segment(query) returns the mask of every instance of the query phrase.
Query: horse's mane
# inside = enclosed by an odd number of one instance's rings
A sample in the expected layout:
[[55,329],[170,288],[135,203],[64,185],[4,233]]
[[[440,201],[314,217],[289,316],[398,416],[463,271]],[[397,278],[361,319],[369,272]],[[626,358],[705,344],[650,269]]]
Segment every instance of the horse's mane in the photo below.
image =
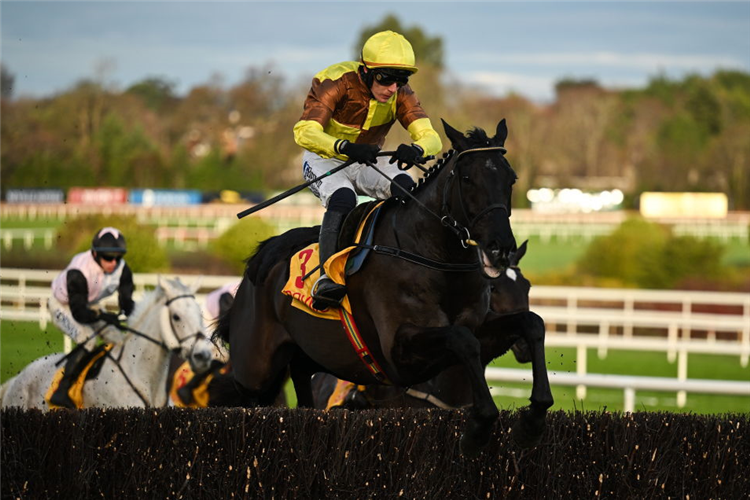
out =
[[[449,161],[458,151],[452,148],[446,152],[429,168],[411,189],[412,194],[420,189],[425,185],[430,183]],[[486,147],[491,145],[490,140],[485,131],[480,128],[476,127],[466,133],[469,148]]]
[[[133,312],[129,315],[128,323],[131,325],[135,325],[141,322],[143,318],[158,300],[165,296],[166,292],[162,287],[158,286],[155,288],[145,292],[140,300],[136,302]],[[168,281],[173,287],[177,287],[185,293],[190,293],[190,289],[178,279],[168,279]]]
[[302,227],[292,229],[284,233],[265,240],[260,243],[253,254],[246,261],[245,275],[252,283],[258,285],[263,284],[271,268],[279,261],[286,260],[297,251],[312,243],[318,241],[320,226]]
[[165,293],[163,289],[157,286],[155,289],[147,291],[143,294],[141,300],[137,301],[133,310],[128,319],[128,323],[131,325],[139,324],[146,314],[151,308]]

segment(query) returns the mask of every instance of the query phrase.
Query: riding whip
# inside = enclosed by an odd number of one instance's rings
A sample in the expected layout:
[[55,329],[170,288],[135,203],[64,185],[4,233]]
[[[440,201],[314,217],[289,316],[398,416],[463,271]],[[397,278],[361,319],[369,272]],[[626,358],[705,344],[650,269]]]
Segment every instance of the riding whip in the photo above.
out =
[[[340,165],[313,179],[260,203],[237,214],[237,218],[240,219],[265,208],[300,191],[305,188],[319,181],[324,178],[334,174],[339,171],[357,162],[355,160],[349,159]],[[382,151],[377,154],[377,156],[393,156],[396,151]]]
[[328,176],[332,175],[356,162],[350,159],[340,165],[317,177],[271,198],[238,213],[236,218],[240,219],[258,211],[292,195]]

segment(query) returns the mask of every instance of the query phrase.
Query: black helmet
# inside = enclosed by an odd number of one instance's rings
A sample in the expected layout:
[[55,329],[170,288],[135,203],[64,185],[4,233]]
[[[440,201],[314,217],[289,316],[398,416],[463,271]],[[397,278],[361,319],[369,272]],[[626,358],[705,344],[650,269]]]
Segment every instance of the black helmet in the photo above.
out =
[[98,253],[100,252],[126,254],[127,250],[125,238],[118,229],[111,227],[106,227],[97,231],[92,241],[92,250]]

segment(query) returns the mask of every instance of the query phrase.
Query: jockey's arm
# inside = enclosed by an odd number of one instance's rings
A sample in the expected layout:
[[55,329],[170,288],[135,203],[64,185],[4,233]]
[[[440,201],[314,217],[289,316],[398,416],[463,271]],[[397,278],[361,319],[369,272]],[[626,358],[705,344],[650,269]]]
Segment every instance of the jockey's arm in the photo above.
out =
[[82,272],[74,268],[67,271],[67,286],[69,305],[73,318],[80,323],[87,324],[94,323],[98,318],[98,312],[88,307],[88,283]]
[[340,154],[337,147],[342,141],[324,131],[332,118],[333,112],[340,100],[344,98],[346,88],[338,82],[328,79],[319,80],[315,78],[304,104],[303,114],[293,129],[295,142],[302,147],[325,158],[337,157],[344,160],[346,156]]
[[436,130],[432,127],[431,121],[422,107],[415,93],[410,88],[406,87],[398,95],[397,117],[402,126],[408,131],[413,142],[423,149],[425,156],[437,155],[442,150],[442,142],[440,137]]
[[422,148],[424,152],[424,156],[430,156],[438,154],[442,148],[442,142],[437,132],[433,129],[429,118],[421,118],[411,123],[407,129],[414,143]]
[[118,292],[118,300],[120,309],[127,317],[132,313],[134,306],[134,302],[132,298],[134,287],[132,272],[127,263],[125,263],[121,274]]

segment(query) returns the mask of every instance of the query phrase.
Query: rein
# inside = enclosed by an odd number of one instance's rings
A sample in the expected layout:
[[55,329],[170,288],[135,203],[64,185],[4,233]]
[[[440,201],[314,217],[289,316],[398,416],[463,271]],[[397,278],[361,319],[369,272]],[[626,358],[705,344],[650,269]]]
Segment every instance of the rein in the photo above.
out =
[[[410,191],[395,183],[391,184],[396,186],[415,203],[429,214],[439,220],[441,224],[449,229],[458,237],[463,248],[471,246],[478,246],[478,242],[472,239],[469,229],[482,217],[493,210],[502,209],[509,213],[508,207],[504,204],[495,204],[485,208],[472,218],[467,226],[462,225],[450,214],[451,210],[447,201],[449,192],[456,178],[457,162],[462,155],[470,153],[490,151],[499,151],[504,154],[507,152],[506,148],[498,146],[472,148],[462,151],[452,158],[454,166],[444,187],[441,211],[444,215],[439,215],[434,212],[414,196]],[[435,270],[451,272],[463,272],[474,271],[480,267],[480,263],[468,264],[455,264],[436,261],[395,247],[380,245],[357,245],[358,248],[369,249],[381,254],[399,258]],[[463,200],[463,194],[459,185],[459,200],[462,212],[468,218]],[[386,178],[391,179],[374,164],[368,162],[368,165]],[[394,232],[396,227],[394,214]],[[395,238],[398,242],[398,234]]]

